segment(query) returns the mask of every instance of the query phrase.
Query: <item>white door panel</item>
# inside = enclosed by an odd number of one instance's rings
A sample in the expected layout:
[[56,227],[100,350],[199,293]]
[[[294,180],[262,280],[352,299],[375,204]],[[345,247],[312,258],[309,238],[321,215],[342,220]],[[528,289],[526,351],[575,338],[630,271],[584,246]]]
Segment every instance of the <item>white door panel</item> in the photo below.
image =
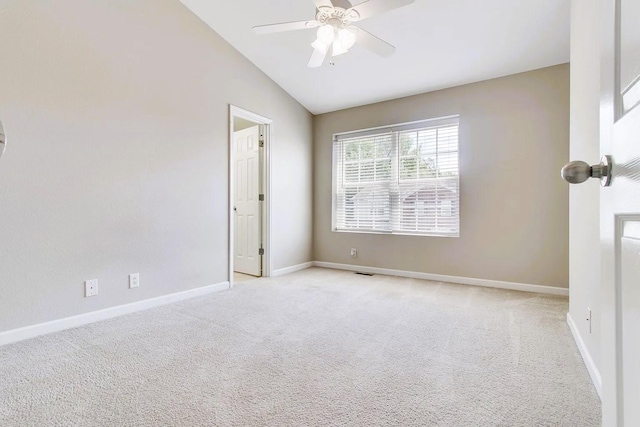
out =
[[640,72],[640,3],[636,0],[600,0],[602,14],[601,55],[602,88],[601,107],[601,154],[611,155],[613,164],[613,178],[611,186],[602,189],[600,203],[601,222],[600,226],[602,263],[602,322],[601,355],[603,427],[640,427],[640,109],[638,96]]
[[261,276],[262,262],[259,252],[260,246],[260,206],[259,199],[260,177],[259,126],[250,128],[234,133],[234,157],[236,176],[235,174],[234,203],[235,220],[234,247],[234,271],[257,276]]
[[640,217],[636,220],[623,220],[621,226],[620,252],[621,260],[620,264],[621,294],[620,302],[622,315],[621,322],[623,390],[624,426],[640,426],[640,303],[640,250]]

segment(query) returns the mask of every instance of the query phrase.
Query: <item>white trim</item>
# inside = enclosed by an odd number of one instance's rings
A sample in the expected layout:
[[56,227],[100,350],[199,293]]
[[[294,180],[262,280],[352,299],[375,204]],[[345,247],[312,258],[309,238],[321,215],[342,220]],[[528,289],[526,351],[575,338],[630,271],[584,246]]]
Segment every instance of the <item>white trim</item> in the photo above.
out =
[[271,162],[271,148],[273,141],[274,130],[273,120],[233,105],[229,103],[229,145],[228,143],[229,155],[228,161],[229,173],[228,177],[229,183],[229,193],[228,206],[229,204],[228,238],[229,274],[228,279],[231,287],[234,286],[233,274],[234,270],[233,260],[234,254],[234,215],[233,211],[234,191],[233,184],[234,168],[232,155],[233,151],[234,117],[242,118],[264,126],[266,127],[265,137],[263,179],[265,199],[264,214],[262,218],[263,246],[265,250],[265,254],[263,257],[263,268],[262,277],[270,277],[273,271],[271,243],[272,215],[272,195]]
[[222,282],[216,284],[180,292],[104,309],[61,319],[2,332],[0,334],[0,346],[36,337],[42,335],[77,327],[104,320],[185,300],[210,294],[231,288],[229,282]]
[[282,276],[288,274],[292,273],[313,267],[314,266],[314,262],[308,262],[300,264],[280,269],[274,270],[272,274],[272,277]]
[[570,329],[590,376],[598,394],[601,399],[602,387],[602,380],[600,372],[593,360],[587,347],[570,313],[567,313],[567,323]]
[[549,286],[518,283],[484,279],[479,279],[455,276],[442,275],[411,271],[397,270],[382,268],[324,262],[315,261],[313,265],[317,267],[360,272],[386,275],[419,279],[469,285],[505,289],[564,296],[569,296],[569,289]]
[[335,133],[333,136],[333,140],[340,139],[346,139],[355,138],[363,136],[374,135],[396,132],[415,129],[432,128],[455,124],[459,124],[460,119],[460,115],[450,115],[441,117],[426,119],[415,121],[369,128]]
[[258,124],[269,124],[273,123],[273,120],[268,118],[236,106],[232,104],[229,104],[230,109],[231,117],[236,116]]

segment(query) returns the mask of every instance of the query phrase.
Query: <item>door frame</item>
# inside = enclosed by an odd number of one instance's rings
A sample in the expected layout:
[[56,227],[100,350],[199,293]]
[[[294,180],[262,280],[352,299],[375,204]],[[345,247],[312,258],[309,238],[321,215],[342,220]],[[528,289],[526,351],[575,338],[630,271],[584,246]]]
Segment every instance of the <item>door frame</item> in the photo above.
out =
[[234,118],[237,117],[262,125],[264,130],[264,147],[261,162],[261,185],[265,200],[260,206],[261,218],[261,230],[264,253],[262,261],[262,277],[270,277],[272,272],[271,229],[272,206],[271,199],[272,190],[271,175],[271,146],[273,139],[273,120],[236,106],[229,103],[229,152],[228,165],[229,169],[228,228],[229,284],[234,287],[233,275],[234,271],[234,229],[235,225],[233,208],[235,196],[234,179],[235,168],[234,163]]

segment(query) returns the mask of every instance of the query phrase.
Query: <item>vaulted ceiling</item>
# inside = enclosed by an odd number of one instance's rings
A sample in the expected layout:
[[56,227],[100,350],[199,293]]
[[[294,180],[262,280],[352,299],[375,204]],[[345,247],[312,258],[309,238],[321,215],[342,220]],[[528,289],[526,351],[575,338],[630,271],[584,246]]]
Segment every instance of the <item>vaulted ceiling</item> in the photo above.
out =
[[313,0],[180,0],[193,12],[310,111],[317,114],[479,81],[569,62],[569,0],[416,0],[413,4],[361,21],[358,25],[395,46],[397,50],[393,56],[386,58],[379,57],[357,44],[333,66],[329,64],[313,69],[306,66],[312,52],[311,43],[317,38],[315,29],[257,36],[251,30],[255,25],[314,19],[316,10]]

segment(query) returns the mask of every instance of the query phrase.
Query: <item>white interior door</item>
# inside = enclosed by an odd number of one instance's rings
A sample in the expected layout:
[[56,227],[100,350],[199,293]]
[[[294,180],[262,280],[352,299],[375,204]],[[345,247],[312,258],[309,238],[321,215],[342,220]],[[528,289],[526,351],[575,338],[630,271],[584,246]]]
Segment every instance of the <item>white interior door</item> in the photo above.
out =
[[601,194],[602,297],[602,368],[603,390],[602,398],[604,426],[640,427],[640,65],[640,2],[636,0],[601,0],[603,23],[601,62],[602,81],[601,116],[601,154],[611,154],[613,161],[613,179],[610,187],[603,188]]
[[235,171],[234,212],[235,216],[234,245],[234,271],[261,277],[262,269],[262,258],[259,254],[261,230],[260,205],[259,199],[260,183],[260,158],[259,139],[260,133],[259,126],[234,132],[234,153]]

